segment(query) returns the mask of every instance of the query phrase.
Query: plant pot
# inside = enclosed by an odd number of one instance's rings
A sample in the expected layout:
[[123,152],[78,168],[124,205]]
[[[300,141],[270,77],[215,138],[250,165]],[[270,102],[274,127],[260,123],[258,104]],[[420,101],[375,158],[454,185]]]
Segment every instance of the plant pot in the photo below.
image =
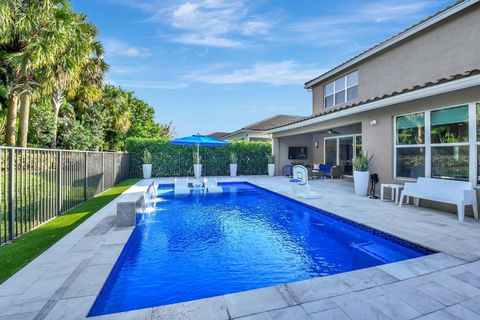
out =
[[194,164],[194,175],[197,180],[200,179],[202,171],[202,164]]
[[275,164],[268,164],[268,176],[273,177],[275,173]]
[[361,196],[367,196],[368,192],[369,180],[369,176],[370,176],[368,171],[354,171],[354,184],[355,194]]
[[143,170],[143,177],[144,179],[148,179],[151,178],[152,172],[152,164],[143,164],[142,168]]
[[239,165],[235,164],[230,164],[230,175],[231,177],[235,177],[237,174],[237,166]]

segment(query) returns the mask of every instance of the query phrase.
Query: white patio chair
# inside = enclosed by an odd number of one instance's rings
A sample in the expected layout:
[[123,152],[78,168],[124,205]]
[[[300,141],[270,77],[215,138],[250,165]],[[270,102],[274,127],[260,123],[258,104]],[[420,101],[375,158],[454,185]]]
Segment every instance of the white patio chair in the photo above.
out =
[[205,178],[204,181],[204,185],[206,190],[210,193],[219,193],[223,192],[223,188],[222,187],[218,185],[218,182],[216,178]]
[[191,189],[189,186],[189,182],[188,177],[185,179],[180,179],[176,178],[174,181],[174,194],[190,194]]

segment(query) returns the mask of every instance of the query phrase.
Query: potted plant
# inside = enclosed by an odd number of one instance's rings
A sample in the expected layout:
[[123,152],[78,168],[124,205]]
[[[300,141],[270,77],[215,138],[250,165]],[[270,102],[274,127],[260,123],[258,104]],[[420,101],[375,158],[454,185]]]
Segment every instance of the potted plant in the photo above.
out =
[[273,177],[275,173],[275,156],[272,154],[267,154],[268,168],[268,175],[271,177]]
[[145,148],[143,155],[143,177],[144,179],[148,179],[151,178],[152,172],[152,156],[150,152],[146,149]]
[[235,177],[237,174],[237,164],[238,158],[236,153],[235,152],[231,152],[230,155],[230,176]]
[[199,153],[193,153],[194,169],[194,175],[197,180],[200,179],[202,171],[201,157]]
[[354,174],[354,184],[355,194],[361,196],[367,196],[368,192],[369,178],[369,170],[372,162],[373,156],[369,156],[368,153],[361,153],[353,160]]

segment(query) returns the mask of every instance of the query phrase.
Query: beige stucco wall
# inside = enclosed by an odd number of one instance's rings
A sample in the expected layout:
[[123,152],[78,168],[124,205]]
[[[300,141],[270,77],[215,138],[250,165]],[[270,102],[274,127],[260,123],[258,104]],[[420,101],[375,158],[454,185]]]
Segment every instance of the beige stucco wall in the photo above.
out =
[[476,4],[462,13],[457,14],[444,21],[417,34],[409,39],[395,45],[348,69],[317,84],[312,88],[313,94],[313,114],[323,110],[323,85],[351,71],[358,70],[359,76],[359,95],[357,100],[348,102],[348,104],[389,93],[444,77],[480,68],[480,4]]
[[[314,133],[331,128],[338,128],[350,124],[361,122],[363,150],[374,156],[374,161],[370,172],[379,174],[380,183],[405,183],[405,180],[399,180],[394,178],[394,143],[393,120],[396,115],[445,107],[454,106],[474,102],[480,102],[480,86],[427,98],[417,100],[410,102],[393,105],[379,109],[352,115],[301,128],[274,134],[274,139],[277,139],[280,150],[288,149],[288,145],[292,138],[308,140],[311,139],[312,147],[315,139],[321,137]],[[323,146],[316,150],[312,159],[323,161]],[[451,206],[440,206],[443,209],[454,211],[456,209]],[[370,125],[371,120],[376,120],[376,125]],[[281,159],[283,154],[279,153]],[[294,137],[286,138],[291,135]],[[439,204],[430,204],[436,206]]]
[[241,131],[225,138],[228,140],[236,140],[257,141],[266,141],[271,139],[271,135],[264,132],[245,131]]

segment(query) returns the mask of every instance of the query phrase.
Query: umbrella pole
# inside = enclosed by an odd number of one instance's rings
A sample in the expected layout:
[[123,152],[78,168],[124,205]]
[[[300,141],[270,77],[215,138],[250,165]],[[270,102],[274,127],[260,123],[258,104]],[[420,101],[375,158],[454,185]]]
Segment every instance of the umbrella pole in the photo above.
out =
[[199,154],[200,156],[199,147],[201,145],[197,144],[197,164],[200,164],[200,161]]

